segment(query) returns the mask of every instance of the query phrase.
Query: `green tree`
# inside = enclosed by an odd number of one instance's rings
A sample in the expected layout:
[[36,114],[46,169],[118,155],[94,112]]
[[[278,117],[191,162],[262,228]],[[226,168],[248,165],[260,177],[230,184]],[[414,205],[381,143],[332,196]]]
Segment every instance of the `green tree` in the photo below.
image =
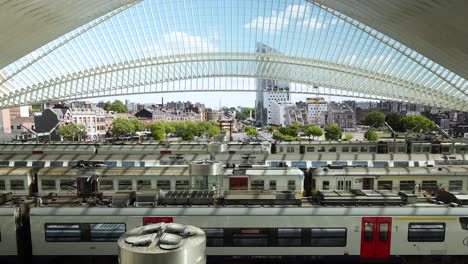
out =
[[405,130],[414,130],[415,132],[424,131],[430,131],[436,128],[435,124],[433,121],[426,117],[421,115],[413,115],[409,116],[406,116],[401,119],[403,126]]
[[388,114],[385,118],[385,120],[388,124],[393,130],[398,132],[402,132],[404,128],[403,127],[402,118],[400,114],[398,113],[390,113],[392,114]]
[[374,128],[370,128],[364,135],[365,139],[369,141],[377,141],[378,139],[378,135],[375,129]]
[[376,127],[378,128],[384,126],[385,118],[385,117],[384,113],[376,110],[374,111],[373,111],[368,114],[361,120],[364,125]]
[[143,131],[145,130],[145,126],[143,122],[142,121],[135,118],[130,118],[132,119],[129,119],[132,123],[134,127],[136,133],[136,131]]
[[180,125],[178,127],[178,131],[180,134],[182,140],[194,140],[195,136],[199,136],[201,133],[201,127],[196,123],[192,121],[187,121],[180,123]]
[[32,107],[32,111],[35,112],[42,112],[42,105],[40,104],[33,104]]
[[119,100],[115,100],[113,103],[107,102],[104,105],[104,109],[107,111],[113,111],[119,113],[127,113],[128,111],[127,107]]
[[211,125],[206,132],[207,132],[208,137],[211,138],[212,138],[219,135],[220,134],[220,130],[219,126],[215,125]]
[[343,140],[344,141],[350,141],[355,137],[351,134],[345,134]]
[[75,125],[71,124],[67,124],[67,125],[60,126],[57,131],[65,140],[72,141],[77,140],[85,138],[87,134],[87,129],[85,125],[81,124]]
[[121,136],[133,133],[135,132],[135,128],[133,124],[133,122],[126,118],[116,118],[112,123],[112,127],[111,132],[112,132],[114,136]]
[[246,127],[245,128],[246,134],[251,137],[257,137],[259,134],[259,132],[257,131],[258,130],[252,127],[248,126]]
[[307,125],[304,130],[304,132],[309,138],[309,140],[312,135],[315,139],[315,137],[319,137],[323,135],[323,130],[320,128],[314,125]]
[[341,127],[336,124],[332,124],[325,127],[325,139],[328,140],[340,140],[342,137],[342,132]]
[[166,134],[167,136],[166,129],[166,125],[162,122],[154,122],[149,125],[149,130],[150,130],[152,135],[155,140],[162,140],[166,139]]

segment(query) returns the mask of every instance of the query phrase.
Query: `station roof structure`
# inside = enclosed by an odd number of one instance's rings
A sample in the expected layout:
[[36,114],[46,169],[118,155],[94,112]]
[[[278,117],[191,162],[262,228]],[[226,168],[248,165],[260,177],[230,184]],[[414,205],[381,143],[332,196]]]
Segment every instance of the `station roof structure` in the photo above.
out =
[[[54,1],[50,0],[22,1],[0,0],[0,108],[46,101],[56,101],[131,94],[202,91],[255,91],[255,87],[243,86],[230,87],[221,85],[187,85],[187,80],[217,78],[256,78],[291,82],[290,92],[317,95],[331,95],[394,100],[468,111],[467,52],[467,23],[461,10],[467,10],[464,0],[443,1],[439,0],[426,1],[302,0],[238,1],[234,0],[172,0]],[[429,24],[431,15],[436,21]]]

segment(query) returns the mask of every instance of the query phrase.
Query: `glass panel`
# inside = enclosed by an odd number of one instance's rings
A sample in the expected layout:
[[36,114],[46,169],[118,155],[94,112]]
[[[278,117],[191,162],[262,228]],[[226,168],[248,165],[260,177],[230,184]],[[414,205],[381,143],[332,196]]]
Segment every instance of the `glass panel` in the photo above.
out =
[[[190,188],[189,181],[187,180],[177,180],[176,183],[176,190],[189,190]],[[170,189],[170,186],[169,187]]]
[[276,181],[273,181],[273,180],[269,182],[269,187],[270,185],[269,189],[272,190],[276,190]]
[[365,223],[364,237],[364,241],[369,242],[373,241],[374,227],[374,223],[368,222]]
[[171,189],[170,185],[170,181],[168,180],[158,180],[157,183],[157,187],[162,190],[169,190]]
[[81,241],[81,230],[79,225],[77,224],[46,224],[45,238],[47,242],[77,242]]
[[130,180],[119,180],[118,183],[118,190],[132,190],[132,181]]
[[138,180],[137,183],[137,190],[150,190],[151,188],[151,180]]
[[60,189],[63,190],[76,191],[76,180],[60,180]]
[[449,191],[453,192],[454,191],[460,191],[462,190],[462,186],[463,184],[462,180],[451,180],[453,181],[449,181]]
[[380,167],[378,168],[388,167],[388,162],[384,161],[374,161],[373,163],[374,167]]
[[106,167],[115,167],[117,166],[117,162],[115,161],[105,161],[104,164]]
[[296,184],[294,180],[288,180],[288,190],[292,191],[296,190]]
[[379,180],[377,183],[377,189],[380,190],[392,190],[392,181],[387,181]]
[[9,161],[0,161],[0,167],[5,167],[9,166]]
[[264,247],[268,246],[268,229],[241,229],[239,230],[233,230],[232,236],[233,238],[233,246],[243,247],[247,247],[256,246]]
[[114,190],[113,180],[105,179],[101,179],[99,182],[101,192],[102,191]]
[[388,239],[388,232],[389,224],[387,223],[380,223],[379,226],[379,240],[383,242],[387,241]]
[[368,162],[366,161],[352,161],[352,164],[353,166],[366,167],[368,166]]
[[342,152],[349,152],[349,147],[342,147]]
[[0,180],[0,190],[5,190],[6,188],[5,181],[4,180]]
[[135,167],[135,162],[131,161],[123,161],[122,163],[122,167]]
[[408,242],[443,242],[445,239],[445,223],[410,223],[408,230]]
[[15,161],[14,163],[14,167],[26,167],[27,165],[27,161]]
[[264,181],[262,180],[252,180],[251,183],[251,190],[264,190]]
[[68,161],[68,167],[76,167],[78,165],[78,161]]
[[316,147],[308,147],[306,148],[307,152],[314,152],[315,148]]
[[124,233],[126,232],[126,225],[122,223],[117,224],[113,223],[101,223],[99,224],[90,224],[90,241],[96,242],[111,241],[117,241],[120,236]]
[[42,191],[43,190],[55,190],[56,188],[55,184],[55,180],[41,180]]
[[277,245],[280,246],[301,246],[302,240],[302,230],[299,228],[278,228],[277,232]]
[[346,246],[346,235],[347,231],[346,228],[311,228],[311,247],[342,247]]
[[207,228],[203,229],[206,235],[206,246],[211,247],[220,247],[224,246],[224,230],[221,228],[217,228],[209,229],[211,228]]
[[25,189],[25,185],[23,180],[10,180],[10,189],[13,190],[23,190]]
[[422,181],[422,185],[421,186],[422,190],[429,191],[434,191],[438,190],[438,185],[437,181]]
[[325,190],[329,190],[330,186],[329,181],[323,181],[323,188],[321,189]]
[[63,167],[63,161],[51,161],[50,163],[50,167]]
[[43,168],[45,165],[45,161],[33,161],[32,163],[32,167],[37,168]]
[[400,181],[400,190],[403,191],[413,191],[415,188],[415,181]]
[[394,161],[394,167],[409,167],[409,162],[407,161]]
[[312,163],[312,167],[316,168],[321,167],[325,167],[327,166],[327,162],[325,161],[313,161]]

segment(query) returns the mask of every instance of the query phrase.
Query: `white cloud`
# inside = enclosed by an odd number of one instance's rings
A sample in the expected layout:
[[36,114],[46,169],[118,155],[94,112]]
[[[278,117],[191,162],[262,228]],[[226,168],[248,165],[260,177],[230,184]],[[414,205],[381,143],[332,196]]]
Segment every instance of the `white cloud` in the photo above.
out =
[[251,29],[259,29],[267,33],[274,33],[282,30],[288,27],[295,22],[292,20],[301,21],[305,19],[310,16],[311,12],[310,6],[306,5],[288,5],[285,10],[277,12],[278,11],[272,11],[272,16],[259,16],[248,23],[244,25],[244,28]]
[[143,47],[143,52],[151,54],[156,54],[159,56],[163,56],[175,54],[201,53],[204,52],[216,52],[219,50],[212,42],[207,39],[200,36],[196,36],[183,32],[170,32],[172,33],[165,34],[161,37],[158,43],[147,47]]

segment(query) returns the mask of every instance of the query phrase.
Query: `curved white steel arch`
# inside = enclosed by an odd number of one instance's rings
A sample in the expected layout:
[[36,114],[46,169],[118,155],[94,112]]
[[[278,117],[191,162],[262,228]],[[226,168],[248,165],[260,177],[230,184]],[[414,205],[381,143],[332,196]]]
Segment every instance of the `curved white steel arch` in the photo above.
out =
[[[333,88],[338,94],[366,98],[392,99],[467,111],[468,85],[466,80],[403,45],[360,23],[325,7],[302,0],[275,0],[262,3],[244,1],[224,3],[214,0],[148,0],[103,18],[97,23],[85,25],[70,34],[74,39],[59,39],[36,51],[39,55],[27,57],[0,70],[4,76],[0,83],[0,107],[26,104],[39,101],[73,99],[112,95],[155,92],[175,92],[169,89],[164,90],[156,84],[181,80],[218,77],[241,77],[274,79],[309,85],[311,87],[297,86],[291,87],[292,93],[327,93],[326,88]],[[210,88],[200,87],[196,89],[186,87],[178,91],[226,91],[218,87]],[[258,50],[258,43],[263,43],[276,49],[278,53],[264,53]],[[250,87],[242,87],[237,91],[255,91]],[[207,28],[216,21],[219,29]],[[224,36],[214,36],[221,31]],[[244,21],[235,24],[235,19]],[[241,16],[239,10],[247,12]]]

